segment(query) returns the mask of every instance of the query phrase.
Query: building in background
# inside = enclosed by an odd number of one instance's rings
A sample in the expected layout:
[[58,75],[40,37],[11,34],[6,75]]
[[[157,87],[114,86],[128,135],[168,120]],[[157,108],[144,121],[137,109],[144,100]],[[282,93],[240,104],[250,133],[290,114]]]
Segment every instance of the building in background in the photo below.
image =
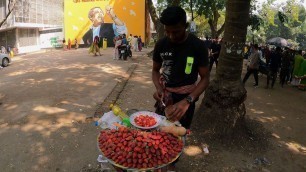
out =
[[[16,0],[16,5],[13,11],[6,21],[0,29],[0,46],[11,47],[11,48],[16,47],[19,53],[23,53],[36,51],[42,48],[47,48],[59,46],[63,38],[63,14],[64,0]],[[8,11],[8,0],[0,0],[0,21],[3,20]]]
[[[114,45],[113,41],[114,37],[124,33],[128,35],[130,34],[140,36],[142,37],[142,41],[145,42],[145,39],[148,38],[146,31],[148,27],[145,26],[150,23],[147,23],[146,18],[147,15],[145,5],[146,5],[145,0],[107,0],[99,1],[67,0],[64,5],[65,6],[64,13],[64,24],[65,36],[66,40],[70,39],[72,40],[77,39],[81,45],[89,46],[92,42],[95,36],[106,37],[108,46],[112,46]],[[104,22],[98,27],[93,27],[93,22],[88,18],[90,17],[89,12],[94,8],[99,8],[99,16],[103,18]],[[106,11],[113,9],[115,16],[108,15]],[[115,20],[120,20],[121,27],[118,27]]]
[[[9,47],[18,49],[18,53],[24,53],[37,51],[43,48],[61,47],[63,38],[72,40],[77,39],[80,44],[84,44],[83,38],[85,33],[90,29],[92,23],[88,17],[89,10],[94,7],[99,7],[104,11],[105,19],[105,23],[113,23],[113,21],[106,13],[106,6],[111,6],[114,10],[118,18],[123,21],[127,29],[127,35],[131,34],[141,36],[143,42],[148,42],[151,36],[150,27],[150,18],[146,6],[145,0],[106,0],[94,1],[72,0],[16,0],[16,5],[13,11],[4,24],[0,27],[0,46]],[[8,4],[9,0],[0,0],[0,21],[3,20],[8,11]],[[111,43],[113,38],[108,38]]]

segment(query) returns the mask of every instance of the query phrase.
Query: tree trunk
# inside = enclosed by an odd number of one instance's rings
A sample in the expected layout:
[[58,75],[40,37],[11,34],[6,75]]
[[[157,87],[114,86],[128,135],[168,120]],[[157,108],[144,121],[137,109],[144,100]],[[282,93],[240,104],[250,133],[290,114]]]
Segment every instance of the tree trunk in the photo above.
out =
[[190,0],[190,4],[189,2],[190,6],[191,16],[191,21],[194,21],[194,17],[193,8],[193,0]]
[[249,18],[250,0],[228,0],[226,6],[225,32],[220,56],[216,76],[210,84],[206,91],[198,112],[199,113],[198,118],[202,118],[196,121],[203,121],[204,125],[209,129],[209,131],[218,135],[228,136],[234,133],[235,129],[244,123],[244,118],[246,112],[244,102],[246,98],[246,91],[241,81],[241,76],[243,64],[243,59],[242,54],[244,45],[246,40],[247,28]]
[[151,29],[151,22],[150,15],[149,11],[148,6],[145,6],[145,45],[149,45],[150,44],[151,36],[152,38]]
[[156,9],[153,4],[152,0],[146,0],[146,4],[148,8],[153,24],[154,22],[155,29],[157,33],[157,36],[158,40],[163,37],[164,37],[164,29],[163,25],[159,20],[159,18],[157,14]]
[[208,22],[209,25],[211,30],[211,37],[214,38],[216,37],[216,27],[218,27],[213,25],[213,20],[211,19],[209,19]]

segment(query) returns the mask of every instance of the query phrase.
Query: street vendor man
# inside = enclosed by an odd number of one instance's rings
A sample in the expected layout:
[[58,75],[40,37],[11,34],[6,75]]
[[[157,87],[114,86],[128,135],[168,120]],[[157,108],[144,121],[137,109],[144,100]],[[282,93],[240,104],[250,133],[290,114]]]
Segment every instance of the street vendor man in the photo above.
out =
[[[165,37],[159,40],[154,47],[153,60],[152,79],[156,89],[156,91],[153,96],[157,102],[155,105],[157,114],[166,115],[169,120],[174,121],[179,121],[183,127],[189,129],[190,127],[195,109],[195,103],[199,97],[209,85],[209,67],[208,50],[204,42],[192,34],[187,32],[188,24],[186,20],[186,12],[181,7],[176,6],[168,7],[161,13],[160,20],[164,26],[165,32]],[[200,77],[199,81],[197,82],[199,75]]]

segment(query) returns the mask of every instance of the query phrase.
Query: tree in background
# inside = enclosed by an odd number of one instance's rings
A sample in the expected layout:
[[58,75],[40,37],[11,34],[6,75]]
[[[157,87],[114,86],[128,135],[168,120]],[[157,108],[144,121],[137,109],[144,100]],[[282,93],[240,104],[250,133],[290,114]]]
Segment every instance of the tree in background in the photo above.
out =
[[[181,4],[191,15],[192,22],[195,18],[200,17],[205,17],[208,21],[208,25],[209,23],[211,37],[218,37],[223,33],[224,29],[224,21],[222,22],[219,21],[222,16],[222,12],[224,12],[225,8],[225,0],[182,0]],[[205,36],[209,36],[205,32]]]
[[[247,28],[250,23],[250,8],[251,0],[226,0],[226,7],[225,30],[223,39],[221,52],[215,78],[211,81],[209,86],[205,92],[205,94],[199,109],[196,121],[201,121],[201,126],[205,127],[206,131],[215,134],[223,136],[234,136],[238,131],[247,133],[248,126],[246,124],[245,117],[246,111],[244,102],[247,96],[247,93],[241,81],[241,77],[243,66],[243,59],[242,54],[246,39],[247,32]],[[292,16],[285,14],[293,19],[288,20],[289,27],[300,28],[305,23],[304,21],[300,23],[296,21],[304,20],[302,16],[303,14],[303,10],[296,10],[299,15],[291,14]],[[274,22],[281,19],[278,15],[278,10],[270,13],[274,14],[273,21],[268,25],[272,24],[277,25],[286,24],[285,22],[275,23]],[[285,32],[287,30],[282,30],[280,34]]]
[[[198,21],[205,17],[210,28],[210,33],[205,33],[206,35],[210,34],[210,36],[214,37],[218,37],[223,33],[224,29],[224,20],[222,16],[224,12],[225,8],[225,0],[207,0],[203,1],[195,0],[157,0],[157,4],[156,8],[153,4],[152,0],[147,0],[146,2],[149,9],[150,14],[159,38],[164,35],[163,34],[163,28],[158,19],[159,19],[158,14],[164,9],[168,6],[173,5],[182,6],[191,16],[191,20],[193,21],[197,18],[199,18]],[[198,32],[200,37],[203,33]],[[203,32],[203,29],[198,30]],[[197,24],[201,24],[200,23],[196,21]]]
[[[301,48],[305,46],[303,39],[305,31],[303,31],[303,27],[305,24],[306,12],[305,8],[302,4],[295,0],[289,0],[285,3],[276,5],[271,4],[276,0],[271,0],[263,3],[261,7],[257,7],[257,9],[253,10],[253,19],[260,21],[257,26],[257,29],[250,27],[248,32],[247,39],[249,42],[262,43],[264,44],[268,39],[275,37],[282,37],[286,39],[293,45],[298,45],[298,43]],[[291,48],[297,48],[296,46]]]
[[[265,43],[267,39],[278,36],[282,36],[294,44],[299,44],[299,47],[306,48],[305,35],[303,29],[306,23],[305,19],[306,15],[305,8],[298,0],[289,0],[285,3],[276,6],[272,4],[277,0],[269,0],[260,6],[258,5],[257,0],[251,0],[251,14],[247,37],[247,42],[261,43]],[[158,0],[155,8],[151,0],[147,0],[149,8],[150,14],[158,34],[158,38],[162,37],[164,34],[163,26],[159,22],[158,12],[160,12],[169,5],[180,5],[190,14],[191,20],[195,22],[197,26],[197,36],[205,36],[220,37],[224,30],[224,22],[225,0],[207,0],[203,1],[195,0]]]
[[306,22],[304,22],[301,26],[301,33],[298,33],[296,39],[296,40],[299,44],[300,48],[306,50],[306,33],[305,35],[306,31]]
[[[170,5],[174,5],[179,6],[180,4],[180,0],[158,0],[157,3],[157,9],[154,5],[152,0],[146,0],[146,6],[148,7],[149,13],[151,17],[153,24],[154,22],[155,29],[157,33],[157,39],[159,39],[163,37],[164,35],[164,28],[162,24],[159,20],[159,14],[163,9]],[[159,13],[158,12],[159,10]]]
[[241,81],[241,77],[243,64],[243,59],[242,54],[246,39],[247,29],[249,23],[250,1],[252,0],[227,0],[226,5],[225,29],[220,58],[217,70],[216,77],[211,81],[200,106],[197,117],[197,121],[201,121],[206,128],[212,133],[224,136],[229,136],[235,133],[236,129],[244,125],[244,121],[246,112],[244,102],[247,96],[246,91]]
[[8,3],[8,9],[7,7],[8,11],[5,16],[4,18],[0,23],[0,27],[5,23],[8,17],[9,17],[13,10],[15,6],[16,1],[14,0],[9,0]]

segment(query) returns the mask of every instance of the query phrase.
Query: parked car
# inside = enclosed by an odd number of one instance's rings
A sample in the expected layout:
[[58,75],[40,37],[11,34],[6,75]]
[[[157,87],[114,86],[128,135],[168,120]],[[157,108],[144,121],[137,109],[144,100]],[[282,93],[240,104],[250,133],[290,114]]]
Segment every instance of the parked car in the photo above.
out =
[[11,57],[10,59],[9,54],[0,53],[0,66],[6,67],[10,64],[8,63],[11,63]]

